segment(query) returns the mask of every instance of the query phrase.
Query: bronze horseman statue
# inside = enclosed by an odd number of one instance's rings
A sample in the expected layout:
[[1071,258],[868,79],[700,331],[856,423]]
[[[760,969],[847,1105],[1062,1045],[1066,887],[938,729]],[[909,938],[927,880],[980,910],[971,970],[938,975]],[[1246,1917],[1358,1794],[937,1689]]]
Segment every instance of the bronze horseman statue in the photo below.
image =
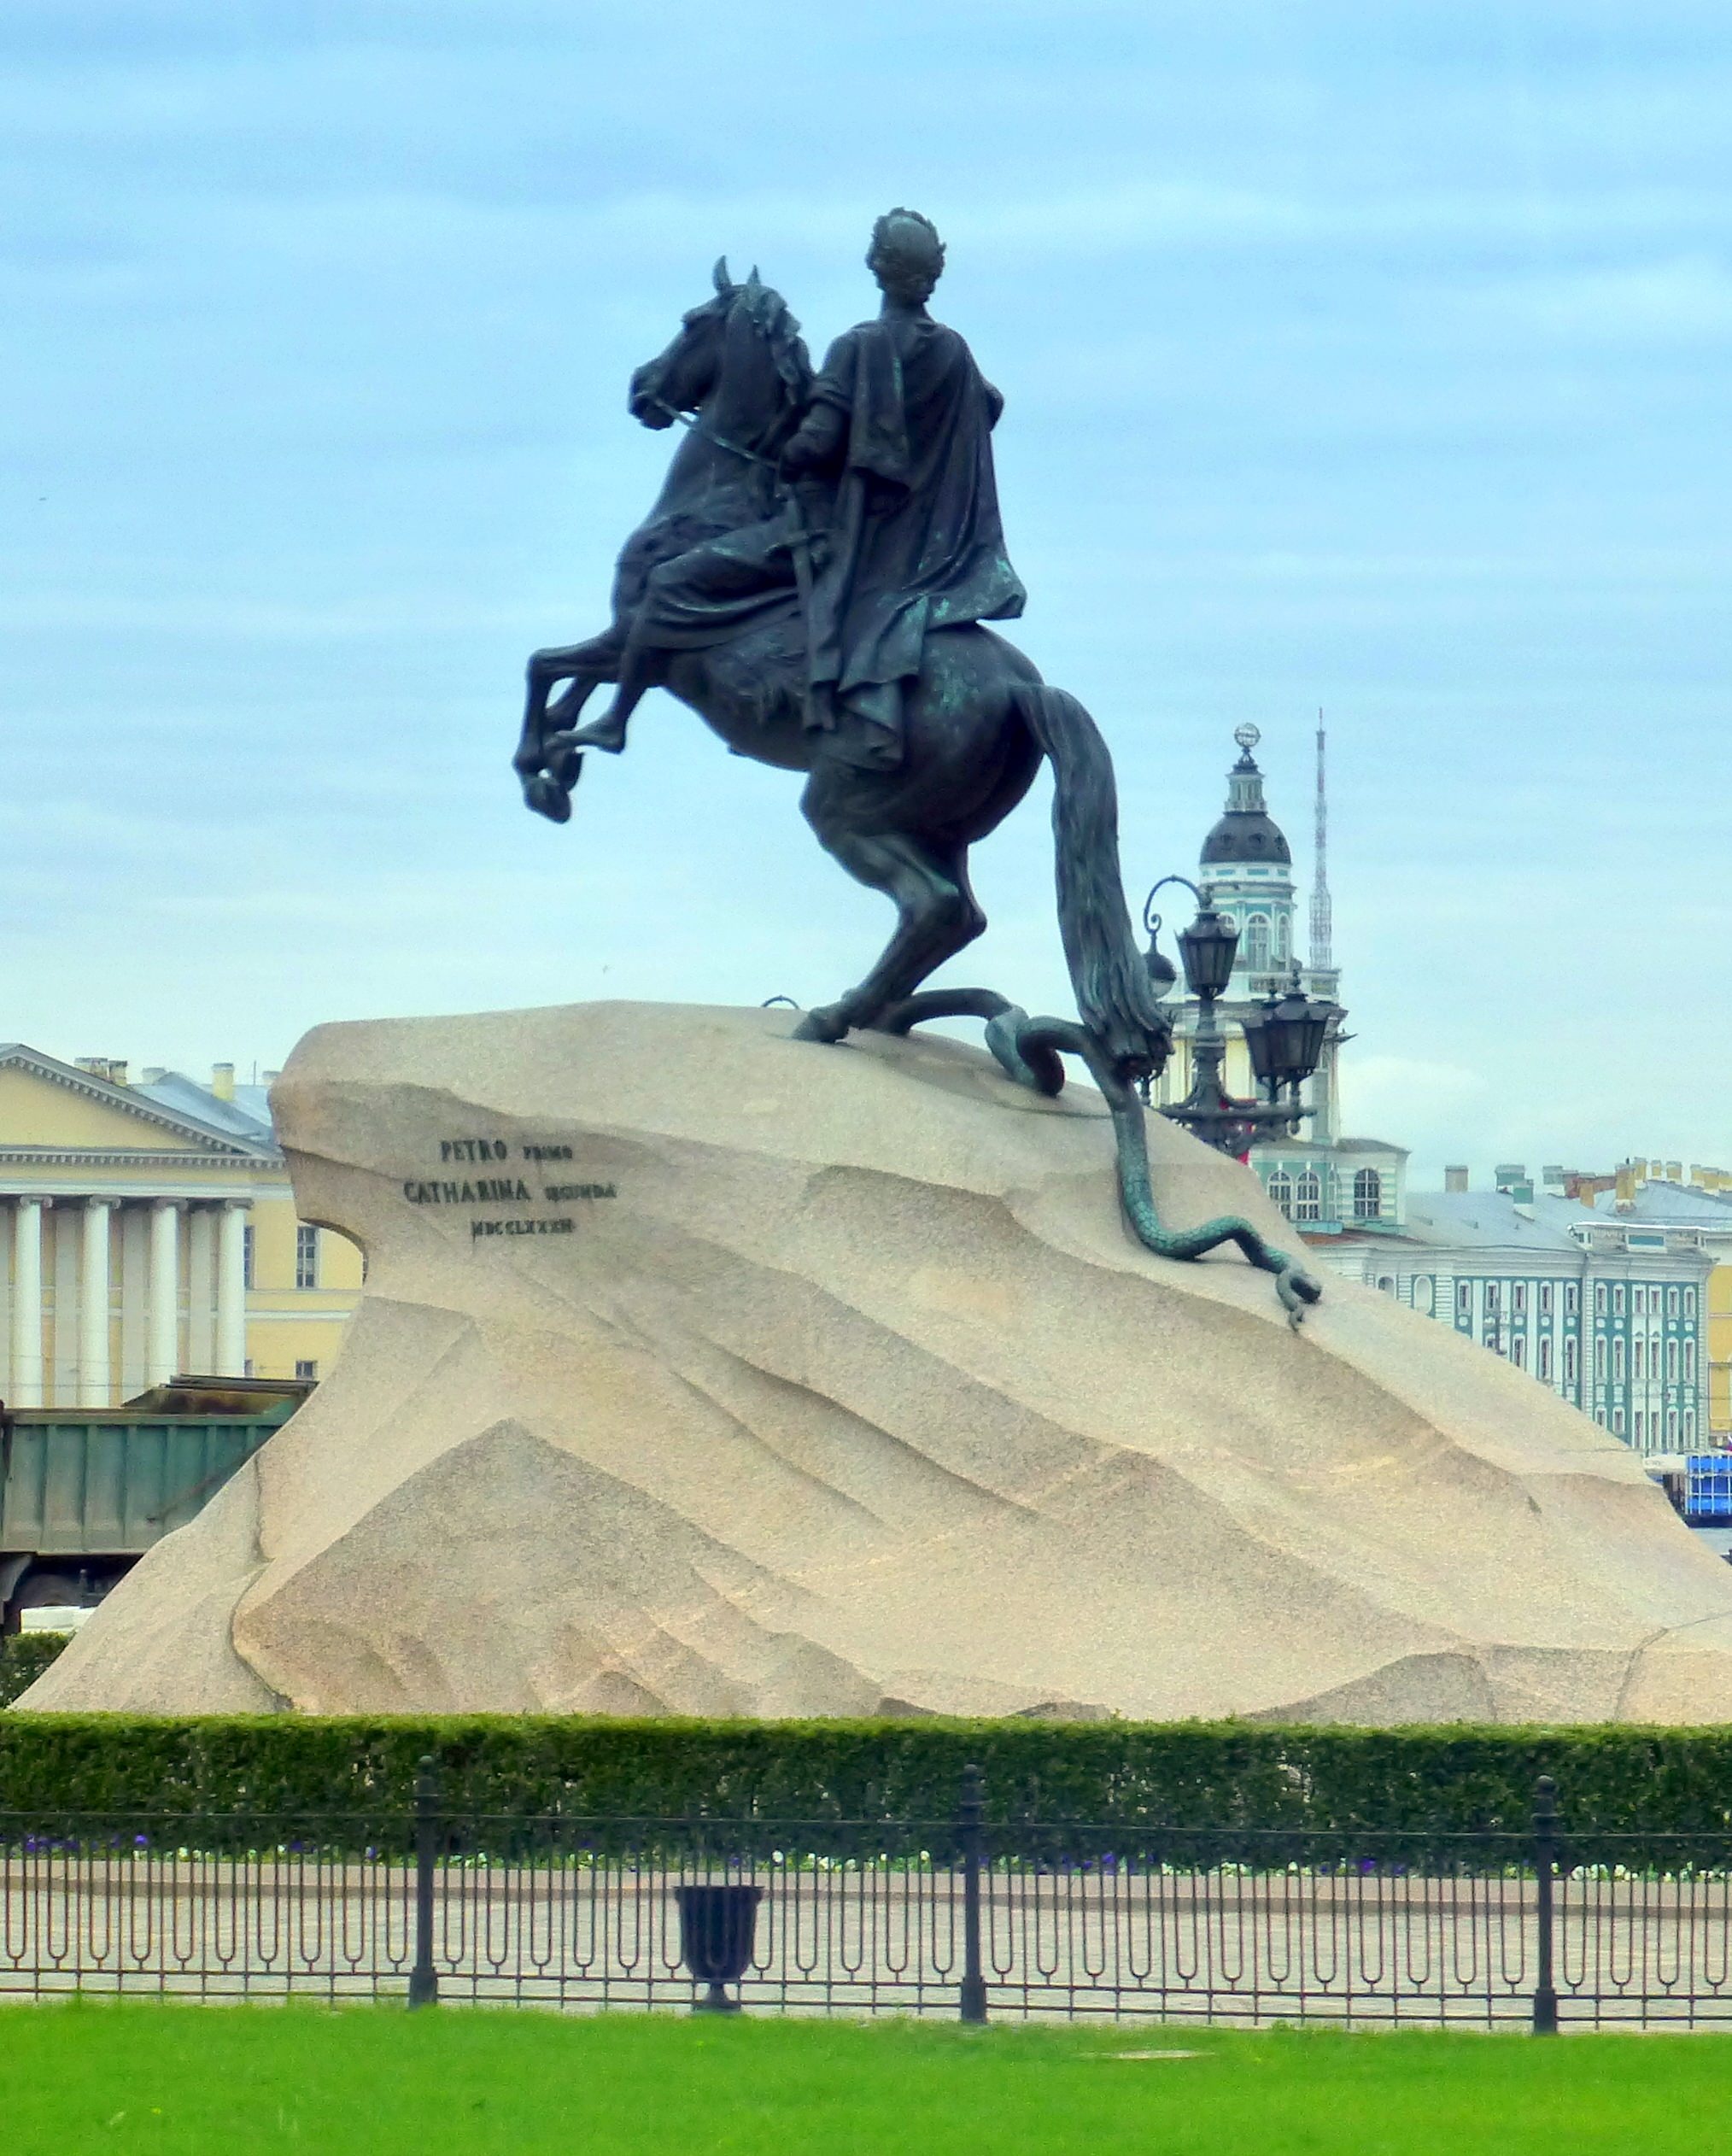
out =
[[[1272,1274],[1291,1315],[1320,1292],[1315,1282],[1242,1221],[1170,1236],[1155,1218],[1137,1083],[1164,1065],[1171,1035],[1133,936],[1121,883],[1112,761],[1089,713],[985,624],[1019,616],[1026,596],[1004,548],[991,437],[1004,405],[961,336],[928,313],[945,250],[927,219],[900,208],[877,220],[866,261],[882,293],[879,314],[838,337],[816,377],[786,302],[754,272],[740,284],[717,262],[712,296],[688,313],[670,344],[632,376],[629,409],[647,427],[685,427],[657,502],[618,558],[611,626],[586,642],[535,653],[515,765],[530,807],[563,823],[586,747],[618,753],[645,690],[662,686],[695,711],[735,753],[809,775],[801,808],[822,846],[857,879],[890,897],[898,917],[890,942],[861,983],[801,1020],[800,1038],[834,1042],[856,1028],[904,1032],[923,1019],[965,1014],[986,1019],[988,1045],[1010,1076],[1049,1094],[1062,1086],[1062,1052],[1083,1057],[1113,1110],[1126,1213],[1142,1241],[1162,1256],[1196,1257],[1226,1240]],[[1043,755],[1051,761],[1060,926],[1081,1023],[1033,1018],[991,991],[922,992],[927,976],[979,936],[986,923],[968,878],[968,851],[1023,800]],[[606,683],[616,688],[606,715],[581,725],[584,704]]]

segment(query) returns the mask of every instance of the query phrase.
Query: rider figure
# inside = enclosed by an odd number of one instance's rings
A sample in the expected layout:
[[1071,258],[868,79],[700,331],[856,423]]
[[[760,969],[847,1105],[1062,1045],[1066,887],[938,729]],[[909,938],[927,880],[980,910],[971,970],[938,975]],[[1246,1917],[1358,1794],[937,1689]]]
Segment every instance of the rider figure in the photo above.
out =
[[1003,395],[984,379],[964,339],[929,316],[926,304],[942,272],[945,251],[933,226],[918,213],[898,208],[876,221],[866,261],[884,295],[879,316],[837,338],[814,385],[809,413],[782,452],[782,469],[793,474],[836,473],[839,485],[826,559],[814,582],[807,627],[811,722],[831,730],[834,755],[862,769],[894,768],[903,758],[903,689],[919,675],[927,631],[1021,615],[1027,595],[1008,560],[997,498],[991,435],[1003,408]]
[[1006,557],[990,441],[1004,399],[982,377],[963,338],[928,315],[926,304],[943,269],[945,249],[929,220],[900,208],[877,220],[866,261],[884,295],[879,318],[850,329],[832,345],[802,421],[781,453],[790,496],[772,516],[694,547],[650,570],[633,610],[611,709],[575,738],[584,745],[617,750],[636,702],[660,677],[668,652],[724,642],[767,606],[786,603],[816,554],[817,566],[806,588],[807,723],[825,730],[824,756],[859,769],[894,768],[902,759],[904,688],[919,675],[927,631],[1021,614],[1026,593]]

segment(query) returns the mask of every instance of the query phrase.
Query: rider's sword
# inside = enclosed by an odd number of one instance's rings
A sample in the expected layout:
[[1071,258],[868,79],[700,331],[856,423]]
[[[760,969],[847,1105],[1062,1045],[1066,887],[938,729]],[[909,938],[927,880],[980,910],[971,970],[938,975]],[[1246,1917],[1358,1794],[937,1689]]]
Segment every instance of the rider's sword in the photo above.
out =
[[814,697],[812,675],[814,620],[812,604],[813,569],[810,536],[805,526],[798,488],[792,481],[784,480],[788,497],[789,545],[804,630],[804,675],[802,699],[804,724],[809,729],[820,728],[825,722]]

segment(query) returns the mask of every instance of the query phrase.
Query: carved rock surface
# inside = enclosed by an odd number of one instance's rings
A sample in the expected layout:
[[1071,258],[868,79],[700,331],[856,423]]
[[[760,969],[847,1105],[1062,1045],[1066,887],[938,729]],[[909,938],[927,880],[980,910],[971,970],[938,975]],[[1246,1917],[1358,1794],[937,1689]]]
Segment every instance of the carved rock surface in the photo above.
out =
[[[1103,1105],[1083,1087],[1049,1103],[1017,1091],[979,1050],[939,1038],[794,1043],[791,1013],[604,1004],[527,1012],[323,1027],[299,1046],[273,1099],[302,1214],[356,1237],[369,1255],[368,1287],[337,1368],[251,1467],[129,1576],[26,1699],[37,1708],[573,1711],[774,1715],[925,1712],[1353,1720],[1714,1720],[1732,1717],[1732,1571],[1698,1547],[1626,1450],[1518,1370],[1374,1292],[1335,1280],[1300,1333],[1289,1331],[1269,1282],[1230,1252],[1191,1266],[1152,1258],[1121,1224]],[[1173,1225],[1234,1210],[1288,1238],[1249,1172],[1151,1118],[1156,1198]]]

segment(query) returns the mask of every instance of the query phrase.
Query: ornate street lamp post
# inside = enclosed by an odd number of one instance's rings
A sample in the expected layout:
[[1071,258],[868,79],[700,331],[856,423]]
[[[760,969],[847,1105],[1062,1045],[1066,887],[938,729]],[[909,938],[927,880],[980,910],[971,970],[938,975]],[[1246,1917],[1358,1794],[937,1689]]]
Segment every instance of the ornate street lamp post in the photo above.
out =
[[1172,875],[1157,882],[1146,899],[1143,917],[1150,939],[1145,963],[1157,995],[1165,996],[1177,981],[1175,970],[1157,944],[1161,917],[1153,909],[1156,894],[1169,883],[1191,891],[1199,907],[1196,921],[1177,936],[1187,990],[1200,1007],[1191,1048],[1193,1075],[1185,1099],[1160,1111],[1220,1151],[1241,1157],[1259,1137],[1290,1137],[1310,1110],[1299,1104],[1299,1088],[1318,1067],[1331,1022],[1343,1015],[1336,1004],[1303,994],[1296,964],[1286,993],[1263,999],[1243,1022],[1254,1073],[1267,1098],[1262,1103],[1238,1100],[1227,1094],[1220,1080],[1226,1042],[1214,1007],[1229,984],[1238,939],[1235,923],[1188,878]]

